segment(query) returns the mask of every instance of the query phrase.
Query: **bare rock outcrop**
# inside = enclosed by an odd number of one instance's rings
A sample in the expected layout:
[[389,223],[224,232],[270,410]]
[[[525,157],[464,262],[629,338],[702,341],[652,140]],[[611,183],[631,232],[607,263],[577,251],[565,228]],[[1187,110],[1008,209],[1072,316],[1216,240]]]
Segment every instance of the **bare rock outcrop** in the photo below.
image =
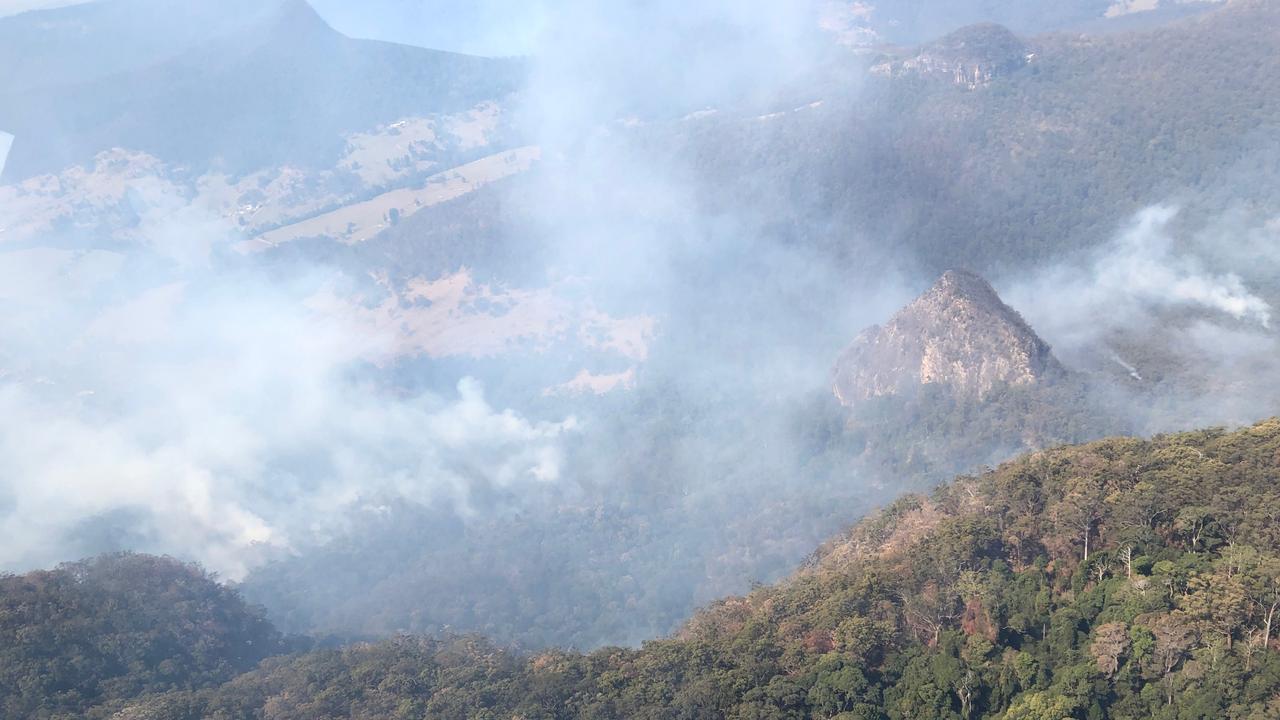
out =
[[1035,384],[1065,373],[1049,347],[1014,310],[1005,304],[986,280],[968,271],[953,270],[946,272],[933,287],[893,316],[885,325],[866,328],[840,356],[834,370],[834,394],[847,407],[872,397],[908,394],[922,386],[941,384],[961,398],[983,399],[995,387]]
[[871,68],[872,73],[888,77],[913,77],[939,79],[972,89],[985,86],[997,78],[1011,74],[1032,61],[1035,55],[1031,48],[1005,27],[990,22],[960,29],[930,44],[920,48],[911,55],[887,57]]

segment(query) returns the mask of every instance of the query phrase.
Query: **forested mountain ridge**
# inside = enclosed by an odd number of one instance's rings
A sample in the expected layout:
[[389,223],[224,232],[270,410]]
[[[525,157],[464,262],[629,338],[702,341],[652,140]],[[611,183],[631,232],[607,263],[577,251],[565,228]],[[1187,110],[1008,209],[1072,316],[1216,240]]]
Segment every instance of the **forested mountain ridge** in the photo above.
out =
[[[953,82],[953,73],[900,72],[904,62],[939,54],[931,45],[895,52],[871,65],[879,67],[847,102],[833,92],[822,107],[781,117],[768,124],[708,119],[720,126],[678,147],[720,185],[708,183],[717,208],[755,187],[767,187],[756,202],[792,223],[796,234],[859,263],[885,252],[884,237],[928,275],[963,266],[994,280],[1098,244],[1113,234],[1117,221],[1151,203],[1187,196],[1190,206],[1214,210],[1229,197],[1242,204],[1265,202],[1276,166],[1275,137],[1278,60],[1273,48],[1280,10],[1275,3],[1237,0],[1196,16],[1153,28],[1119,33],[1055,33],[1022,38],[1031,60],[996,74],[976,88]],[[857,237],[805,237],[806,218],[830,216],[874,239],[857,248]],[[760,183],[760,167],[769,168],[774,185]],[[779,203],[776,188],[787,190]]]
[[471,637],[437,640],[406,638],[274,659],[225,685],[146,698],[113,716],[120,719],[272,718],[825,718],[958,719],[1226,718],[1264,720],[1280,714],[1280,653],[1276,650],[1280,600],[1280,419],[1235,431],[1209,430],[1145,439],[1118,438],[1031,454],[977,476],[963,477],[927,496],[908,495],[825,545],[791,580],[714,604],[693,618],[677,635],[634,650],[607,648],[587,655],[554,651],[523,657]]

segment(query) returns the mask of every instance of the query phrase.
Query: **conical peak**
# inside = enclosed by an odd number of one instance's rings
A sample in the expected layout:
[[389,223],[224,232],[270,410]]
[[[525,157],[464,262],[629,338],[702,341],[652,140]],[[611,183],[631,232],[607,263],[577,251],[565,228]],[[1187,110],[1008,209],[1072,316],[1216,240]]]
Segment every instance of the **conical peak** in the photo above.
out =
[[[995,290],[984,278],[968,270],[953,269],[947,271],[924,293],[917,299],[916,303],[934,304],[940,301],[971,303],[981,307],[999,311],[1008,310]],[[1009,314],[1016,314],[1009,310]]]
[[967,270],[959,269],[946,270],[932,288],[935,290],[952,294],[978,296],[996,296],[994,289],[986,280],[977,274]]
[[1012,325],[1019,333],[1034,337],[1035,333],[1018,313],[1003,302],[991,284],[978,274],[963,269],[953,269],[947,271],[923,294],[895,315],[894,320],[921,319],[923,315],[935,321],[948,323],[956,321],[955,313],[971,314],[975,312],[988,318],[986,322]]
[[888,320],[883,327],[872,327],[860,334],[840,358],[835,369],[835,393],[846,405],[869,397],[907,393],[920,385],[943,385],[960,395],[980,398],[998,386],[1034,383],[1047,374],[1054,374],[1060,369],[1049,348],[1016,312],[1004,303],[986,279],[966,270],[949,270],[923,294]]

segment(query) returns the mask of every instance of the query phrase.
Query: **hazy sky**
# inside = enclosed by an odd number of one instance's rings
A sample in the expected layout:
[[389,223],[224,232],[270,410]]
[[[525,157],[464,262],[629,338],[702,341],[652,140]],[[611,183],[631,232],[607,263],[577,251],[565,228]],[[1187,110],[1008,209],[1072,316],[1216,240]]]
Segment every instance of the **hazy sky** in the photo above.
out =
[[2,174],[6,163],[8,153],[11,148],[13,140],[13,136],[0,130],[0,174]]
[[523,55],[531,51],[545,15],[546,3],[541,0],[378,0],[312,0],[312,4],[336,29],[350,36],[385,40],[433,48],[483,55]]
[[82,3],[86,0],[0,0],[0,17],[12,15],[30,10],[49,8]]
[[[530,53],[543,16],[546,3],[542,0],[358,0],[311,0],[311,4],[338,30],[350,36],[383,40],[480,55],[518,55]],[[0,0],[0,17],[27,11],[82,3],[90,0]]]

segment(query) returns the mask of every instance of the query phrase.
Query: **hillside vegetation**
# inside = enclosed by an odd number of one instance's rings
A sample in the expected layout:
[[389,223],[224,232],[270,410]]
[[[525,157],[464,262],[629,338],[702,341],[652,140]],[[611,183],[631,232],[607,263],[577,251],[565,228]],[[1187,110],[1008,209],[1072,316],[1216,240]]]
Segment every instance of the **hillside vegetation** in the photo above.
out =
[[1029,455],[980,476],[961,478],[927,496],[907,496],[820,548],[791,580],[706,608],[674,636],[635,650],[608,648],[587,655],[552,651],[525,658],[474,638],[400,639],[275,659],[220,687],[154,696],[118,714],[117,718],[677,718],[1104,719],[1275,718],[1280,711],[1280,656],[1276,642],[1280,589],[1280,419],[1233,432],[1208,430],[1143,440],[1113,439]]
[[[868,77],[859,85],[857,70],[846,71],[847,98],[829,86],[821,107],[768,119],[710,119],[702,126],[652,141],[655,154],[670,146],[673,158],[685,159],[700,172],[710,212],[731,212],[745,205],[769,219],[761,231],[822,247],[856,271],[895,244],[898,258],[932,274],[961,265],[993,278],[1106,242],[1122,219],[1149,204],[1188,197],[1190,217],[1200,208],[1212,213],[1231,203],[1268,203],[1274,194],[1277,163],[1276,124],[1280,114],[1280,56],[1273,51],[1280,12],[1276,3],[1239,0],[1207,13],[1149,30],[1109,34],[1053,34],[1024,39],[1034,58],[974,89],[955,82],[950,74],[910,73]],[[928,46],[888,56],[907,60],[931,50]],[[970,53],[1000,55],[998,48],[968,48]],[[830,233],[831,225],[857,231]]]
[[249,607],[234,592],[197,567],[166,558],[121,553],[63,565],[52,571],[35,572],[20,576],[0,576],[0,718],[80,718],[105,716],[110,707],[142,694],[219,684],[255,666],[261,659],[285,651],[284,641],[259,612]]

